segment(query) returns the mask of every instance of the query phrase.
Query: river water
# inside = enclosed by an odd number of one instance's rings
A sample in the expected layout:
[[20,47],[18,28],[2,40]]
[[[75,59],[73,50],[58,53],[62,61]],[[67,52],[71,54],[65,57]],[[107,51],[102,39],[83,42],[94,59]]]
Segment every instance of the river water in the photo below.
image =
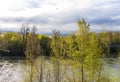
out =
[[[22,71],[22,66],[21,68],[22,63],[21,60],[19,60],[15,61],[17,60],[10,61],[12,60],[9,61],[5,60],[1,60],[0,63],[0,82],[23,82],[24,73]],[[114,77],[115,78],[120,78],[119,69],[119,65],[117,61],[117,59],[112,59],[108,60],[109,59],[105,60],[104,61],[104,73],[108,76],[112,78]]]
[[2,60],[0,63],[0,82],[23,82],[23,79],[21,79],[25,76],[23,75],[25,74],[21,73],[21,63],[20,63],[17,61],[12,62],[10,61]]
[[[117,82],[120,82],[120,71],[119,73],[120,69],[120,65],[117,59],[116,58],[112,58],[110,59],[105,59],[104,62],[104,72],[103,70],[104,74],[105,74],[112,79],[115,78],[113,79],[117,79]],[[115,82],[116,82],[116,81],[115,80]]]

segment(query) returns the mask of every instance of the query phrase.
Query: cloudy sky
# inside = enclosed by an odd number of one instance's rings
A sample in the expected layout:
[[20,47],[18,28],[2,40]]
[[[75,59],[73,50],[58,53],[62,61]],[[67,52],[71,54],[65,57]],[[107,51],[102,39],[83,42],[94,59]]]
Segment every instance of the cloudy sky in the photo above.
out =
[[109,30],[120,31],[120,0],[0,0],[0,30],[15,31],[19,31],[21,24],[27,23],[31,25],[35,24],[38,28],[40,33],[47,33],[51,32],[51,30],[55,29],[59,30],[64,33],[69,33],[74,32],[77,28],[77,23],[78,19],[84,18],[90,25],[91,31],[96,31],[94,32],[101,31],[102,27],[105,27],[106,30]]

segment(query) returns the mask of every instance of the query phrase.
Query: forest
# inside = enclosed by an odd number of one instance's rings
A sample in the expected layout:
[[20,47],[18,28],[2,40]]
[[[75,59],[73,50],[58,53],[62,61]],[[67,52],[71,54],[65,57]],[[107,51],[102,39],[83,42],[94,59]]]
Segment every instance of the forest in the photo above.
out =
[[77,31],[71,34],[66,35],[62,35],[60,31],[55,29],[56,30],[52,30],[52,35],[50,36],[43,34],[41,34],[37,33],[38,28],[34,25],[35,26],[29,26],[29,24],[22,24],[22,25],[19,32],[6,32],[0,33],[0,57],[8,56],[9,57],[14,56],[23,58],[25,62],[26,63],[24,67],[27,68],[27,65],[29,68],[24,71],[28,73],[25,79],[25,82],[115,82],[115,80],[108,77],[103,74],[103,65],[102,60],[105,58],[117,58],[119,57],[120,47],[120,32],[108,31],[103,30],[102,32],[98,32],[98,33],[90,31],[90,25],[83,19],[81,19],[77,21],[78,29]]
[[[6,32],[0,33],[0,55],[5,56],[25,56],[25,52],[28,44],[30,43],[32,47],[32,41],[34,44],[34,40],[41,49],[39,50],[42,51],[41,55],[46,56],[52,56],[52,53],[51,53],[53,49],[52,46],[51,46],[54,40],[58,40],[57,42],[59,42],[56,44],[59,48],[61,44],[66,45],[72,46],[73,44],[77,49],[79,41],[79,40],[83,38],[81,35],[82,33],[84,37],[85,36],[84,33],[86,34],[87,32],[87,36],[84,42],[86,42],[89,38],[90,36],[94,35],[94,37],[98,40],[98,44],[103,48],[105,56],[108,57],[114,56],[115,58],[118,55],[119,51],[120,39],[120,32],[104,31],[97,33],[88,31],[90,30],[89,25],[84,21],[86,20],[79,20],[78,22],[78,26],[79,28],[75,33],[66,35],[62,35],[59,30],[56,30],[56,29],[52,31],[52,36],[47,35],[43,34],[40,34],[36,33],[38,29],[35,25],[31,27],[27,24],[23,24],[21,27],[19,32]],[[80,43],[82,43],[81,40]],[[72,41],[74,42],[69,42]],[[59,43],[62,42],[64,43]],[[59,40],[57,39],[61,39]]]

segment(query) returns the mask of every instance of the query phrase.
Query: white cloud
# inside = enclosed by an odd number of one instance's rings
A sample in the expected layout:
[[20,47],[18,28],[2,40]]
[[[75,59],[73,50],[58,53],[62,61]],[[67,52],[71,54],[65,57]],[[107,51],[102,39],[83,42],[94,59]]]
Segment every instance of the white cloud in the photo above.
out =
[[[58,28],[60,31],[65,32],[70,32],[75,31],[77,26],[76,23],[79,18],[85,18],[88,23],[90,23],[92,30],[96,30],[96,27],[99,31],[100,26],[104,25],[103,24],[107,26],[110,26],[111,23],[114,28],[114,29],[118,29],[119,23],[119,14],[120,10],[119,9],[120,5],[120,1],[118,0],[0,0],[0,28],[4,28],[12,30],[13,28],[15,29],[19,28],[21,23],[25,23],[36,24],[39,26],[40,32],[50,32],[51,28],[52,29]],[[109,27],[108,30],[110,29],[113,27]]]

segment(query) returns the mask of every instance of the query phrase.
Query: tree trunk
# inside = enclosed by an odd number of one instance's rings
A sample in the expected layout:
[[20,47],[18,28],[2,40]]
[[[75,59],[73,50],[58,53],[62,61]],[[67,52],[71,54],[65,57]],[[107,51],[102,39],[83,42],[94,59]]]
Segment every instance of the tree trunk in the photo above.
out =
[[82,63],[81,70],[81,82],[84,82],[84,70],[83,65]]

